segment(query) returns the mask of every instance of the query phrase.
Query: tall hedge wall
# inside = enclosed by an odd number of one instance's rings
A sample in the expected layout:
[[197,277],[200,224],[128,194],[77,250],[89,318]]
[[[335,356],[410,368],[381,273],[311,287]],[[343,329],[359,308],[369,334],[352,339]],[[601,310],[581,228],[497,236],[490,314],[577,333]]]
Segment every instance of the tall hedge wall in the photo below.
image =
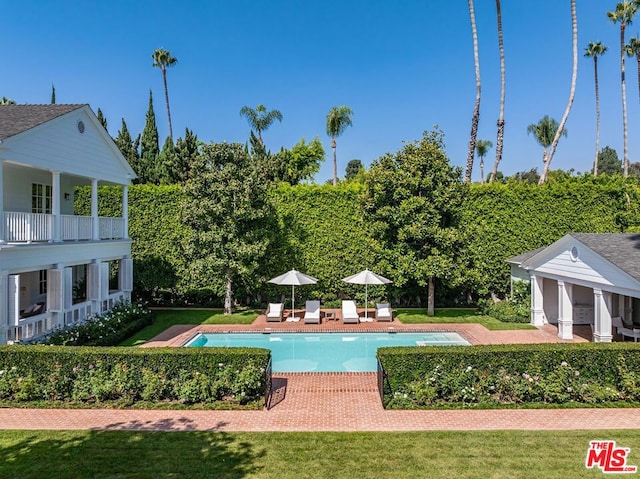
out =
[[[465,289],[476,295],[484,295],[491,291],[504,292],[508,287],[509,269],[505,259],[551,243],[570,232],[607,232],[636,231],[640,222],[638,211],[640,188],[635,180],[603,176],[596,179],[586,176],[551,182],[541,187],[522,183],[472,185],[463,206],[461,225],[465,246],[459,260],[466,279]],[[360,209],[361,185],[343,184],[336,187],[329,185],[282,185],[275,190],[272,199],[277,216],[278,231],[268,259],[254,281],[255,288],[239,287],[235,297],[241,302],[263,302],[290,295],[290,289],[267,284],[269,278],[293,268],[319,278],[318,285],[297,288],[296,296],[301,302],[308,298],[317,298],[327,301],[344,296],[363,297],[363,287],[342,282],[341,278],[366,268],[377,270],[375,240],[368,232],[366,219]],[[182,241],[189,231],[180,223],[180,206],[183,196],[179,186],[134,185],[129,189],[129,215],[130,235],[134,241],[132,253],[135,261],[135,285],[137,292],[165,300],[190,299],[189,268],[182,253]],[[117,216],[121,214],[121,188],[102,187],[99,196],[99,214]],[[87,188],[76,191],[76,213],[90,214],[90,192]],[[437,291],[440,304],[448,304],[461,291],[444,291],[440,287]],[[370,296],[385,295],[384,290],[369,289]],[[400,301],[400,295],[410,293],[388,289]],[[407,301],[414,301],[414,290]]]

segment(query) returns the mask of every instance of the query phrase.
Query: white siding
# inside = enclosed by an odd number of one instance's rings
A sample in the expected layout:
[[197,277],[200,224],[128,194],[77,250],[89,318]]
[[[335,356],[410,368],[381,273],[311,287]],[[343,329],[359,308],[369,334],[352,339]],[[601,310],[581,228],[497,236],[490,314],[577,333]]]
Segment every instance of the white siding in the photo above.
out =
[[[88,178],[94,178],[119,184],[129,184],[131,170],[123,162],[117,148],[110,139],[104,137],[97,129],[86,111],[80,109],[55,119],[23,133],[4,140],[0,158],[6,160],[45,169],[69,173]],[[80,120],[85,124],[84,134],[79,133],[77,125]]]
[[[591,285],[605,289],[613,287],[639,291],[639,286],[638,282],[602,257],[586,247],[576,242],[554,256],[545,260],[543,264],[537,265],[533,270],[538,274],[547,275],[566,279],[566,281],[573,282],[584,285]],[[570,252],[574,245],[578,250],[578,257],[574,262]]]

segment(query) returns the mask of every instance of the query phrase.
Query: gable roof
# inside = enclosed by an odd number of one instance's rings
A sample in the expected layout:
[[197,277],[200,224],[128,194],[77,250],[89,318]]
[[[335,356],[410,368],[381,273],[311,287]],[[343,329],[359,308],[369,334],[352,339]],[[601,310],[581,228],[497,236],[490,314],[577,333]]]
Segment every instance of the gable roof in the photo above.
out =
[[540,252],[547,248],[545,247],[540,247],[540,248],[530,251],[521,254],[513,257],[506,260],[506,262],[518,265],[520,265],[527,260],[531,258]]
[[589,248],[640,282],[640,234],[636,233],[573,233],[569,235]]
[[21,133],[60,116],[85,106],[84,104],[32,104],[28,105],[0,105],[0,141]]

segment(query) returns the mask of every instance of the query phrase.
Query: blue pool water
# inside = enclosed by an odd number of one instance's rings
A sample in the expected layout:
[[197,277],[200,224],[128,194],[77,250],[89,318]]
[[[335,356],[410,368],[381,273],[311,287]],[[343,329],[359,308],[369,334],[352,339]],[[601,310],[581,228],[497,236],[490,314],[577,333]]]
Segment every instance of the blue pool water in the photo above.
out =
[[383,333],[223,333],[199,334],[185,345],[191,347],[253,347],[270,349],[272,354],[272,368],[274,372],[375,372],[377,368],[376,352],[378,347],[396,346],[453,345],[470,345],[459,334],[450,332],[400,333]]

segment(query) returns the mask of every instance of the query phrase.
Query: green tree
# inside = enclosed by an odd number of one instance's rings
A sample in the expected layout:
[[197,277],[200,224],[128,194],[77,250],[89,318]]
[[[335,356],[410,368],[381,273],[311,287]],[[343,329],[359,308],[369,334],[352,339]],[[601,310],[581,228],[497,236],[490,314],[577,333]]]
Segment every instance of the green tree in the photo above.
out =
[[153,104],[152,92],[150,90],[149,97],[149,103],[146,115],[146,120],[141,139],[140,167],[140,171],[137,171],[140,183],[153,183],[157,181],[155,176],[157,159],[159,154],[159,139]]
[[480,113],[481,88],[477,33],[473,0],[468,0],[468,5],[472,31],[476,87],[476,95],[473,113],[467,160],[464,179],[465,182],[471,182],[477,135]]
[[[536,140],[543,148],[543,164],[546,164],[547,160],[547,150],[552,143],[557,131],[558,131],[559,126],[557,121],[546,114],[537,124],[530,124],[527,128],[527,134],[533,134]],[[565,138],[569,132],[565,129],[561,133]]]
[[173,66],[178,62],[177,58],[171,56],[170,52],[161,48],[155,50],[151,56],[153,60],[153,67],[160,68],[162,73],[167,113],[169,130],[169,137],[173,140],[172,127],[167,83],[166,76],[166,69]]
[[428,288],[428,315],[434,315],[435,279],[452,286],[461,280],[461,270],[456,259],[459,245],[459,233],[456,228],[465,187],[461,182],[461,169],[451,167],[444,151],[442,132],[425,132],[420,141],[408,143],[396,154],[387,154],[373,162],[366,178],[363,205],[365,217],[370,223],[371,236],[380,243],[380,266],[393,280],[395,286],[401,287],[409,283]]
[[224,312],[229,315],[232,311],[234,284],[254,281],[270,242],[272,212],[268,200],[268,192],[273,183],[265,180],[265,171],[260,158],[250,154],[243,144],[206,144],[193,165],[192,173],[185,186],[186,200],[183,206],[183,222],[192,229],[184,247],[191,264],[190,268],[193,284],[200,288],[211,288],[224,297]]
[[174,149],[174,153],[169,163],[165,162],[166,174],[167,174],[166,181],[172,183],[184,184],[190,176],[191,169],[200,153],[201,143],[191,129],[186,128],[184,138],[178,138]]
[[558,143],[560,138],[565,132],[565,127],[572,105],[574,99],[577,80],[578,60],[578,28],[577,23],[576,0],[571,0],[572,37],[572,57],[573,61],[571,83],[569,98],[568,102],[558,128],[555,134],[548,153],[539,182],[539,184],[543,184],[546,180],[550,165]]
[[252,129],[256,131],[258,135],[259,142],[264,145],[261,133],[266,130],[277,120],[281,123],[283,116],[279,110],[274,110],[268,111],[264,105],[260,104],[254,109],[247,106],[243,106],[240,111],[240,115],[246,118]]
[[625,34],[626,26],[631,24],[638,8],[637,2],[625,0],[617,4],[615,10],[607,12],[608,18],[614,23],[620,23],[620,60],[622,104],[623,122],[623,142],[624,146],[623,157],[623,172],[624,176],[628,176],[628,167],[629,163],[628,150],[628,135],[627,112],[626,91],[625,68]]
[[499,118],[497,122],[497,132],[496,155],[494,166],[488,182],[492,182],[496,179],[497,169],[502,157],[505,121],[504,118],[504,111],[506,84],[505,65],[501,9],[501,4],[500,0],[496,0],[497,24],[500,62],[501,84],[501,90],[500,103]]
[[176,154],[175,147],[171,138],[168,136],[166,139],[162,149],[158,156],[157,165],[157,169],[155,175],[158,184],[174,184],[172,172],[173,166],[176,162]]
[[342,135],[348,126],[352,126],[352,120],[353,110],[347,106],[341,106],[332,108],[327,116],[327,124],[326,131],[328,136],[331,137],[331,147],[333,150],[333,185],[337,186],[337,168],[336,145],[336,138]]
[[306,143],[304,137],[289,150],[284,149],[278,154],[280,162],[280,170],[279,179],[287,182],[293,186],[305,180],[312,180],[319,170],[321,164],[325,158],[325,151],[319,138],[315,137],[311,142]]
[[55,87],[52,83],[51,98],[51,104],[56,104],[56,96]]
[[15,100],[7,98],[8,97],[3,96],[0,100],[0,105],[12,105],[16,104]]
[[619,158],[616,150],[606,145],[598,154],[598,172],[604,174],[618,174],[622,173],[622,162]]
[[631,38],[629,42],[625,47],[626,52],[629,57],[635,57],[637,61],[637,73],[639,93],[639,99],[640,97],[640,37]]
[[345,179],[348,181],[354,180],[360,173],[364,171],[364,167],[360,159],[354,159],[349,161],[346,167],[345,172]]
[[[129,132],[124,118],[122,118],[122,125],[116,136],[115,142],[122,154],[128,162],[132,169],[139,175],[140,165],[140,157],[138,151],[140,140],[140,136],[138,136],[134,142]],[[136,183],[138,183],[139,179],[136,179]]]
[[480,173],[481,183],[485,183],[484,170],[484,158],[488,152],[491,147],[493,147],[493,143],[489,140],[478,140],[476,144],[476,150],[477,154],[480,158]]
[[104,116],[103,113],[100,108],[98,108],[97,113],[97,118],[104,128],[104,129],[108,131],[108,124],[107,120]]
[[607,47],[598,41],[597,43],[590,42],[585,50],[585,57],[592,57],[594,62],[594,76],[595,90],[596,112],[596,141],[595,156],[593,168],[593,175],[597,177],[598,169],[599,141],[600,137],[600,111],[599,94],[598,71],[598,57],[603,55],[607,51]]

